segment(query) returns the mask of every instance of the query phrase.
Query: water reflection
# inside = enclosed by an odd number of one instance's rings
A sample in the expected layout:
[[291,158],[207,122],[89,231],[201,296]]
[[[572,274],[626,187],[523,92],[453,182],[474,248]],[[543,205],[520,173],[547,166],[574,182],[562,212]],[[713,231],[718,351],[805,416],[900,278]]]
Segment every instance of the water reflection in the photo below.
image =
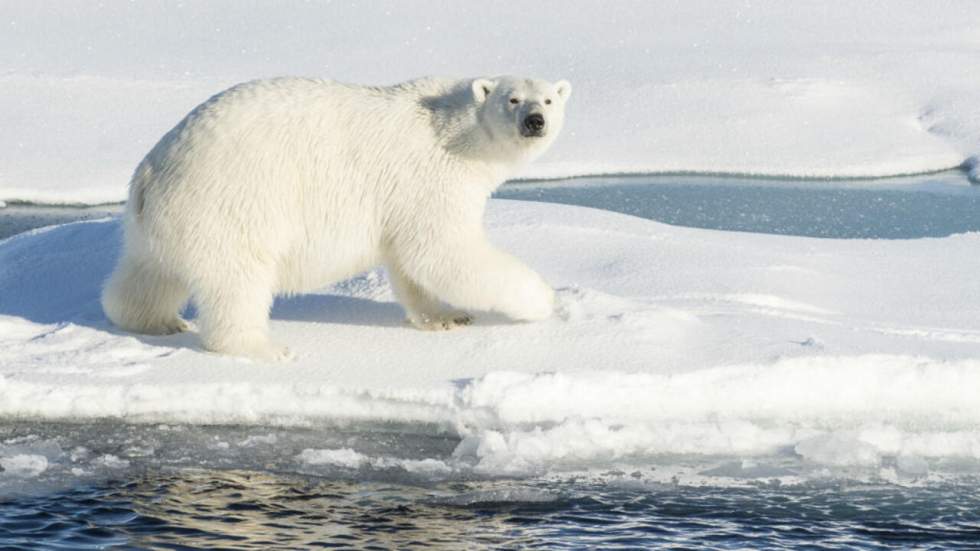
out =
[[980,498],[966,487],[906,487],[829,481],[797,487],[761,486],[754,488],[695,487],[617,479],[595,482],[526,480],[457,482],[421,486],[322,479],[266,472],[189,469],[173,471],[148,471],[137,476],[49,496],[5,502],[0,509],[0,548],[29,549],[94,549],[120,545],[129,548],[199,549],[204,548],[267,549],[330,547],[368,549],[400,549],[420,547],[439,549],[524,548],[644,548],[676,546],[705,549],[778,548],[851,549],[891,545],[970,550],[980,536]]
[[131,544],[150,547],[169,544],[184,544],[188,541],[246,549],[268,549],[272,547],[347,546],[361,548],[377,547],[386,549],[416,547],[458,548],[461,541],[499,544],[508,540],[504,519],[469,509],[441,507],[432,501],[434,490],[419,487],[348,481],[330,481],[252,472],[185,471],[168,477],[148,477],[128,483],[119,494],[130,502],[138,517],[126,530],[134,534]]

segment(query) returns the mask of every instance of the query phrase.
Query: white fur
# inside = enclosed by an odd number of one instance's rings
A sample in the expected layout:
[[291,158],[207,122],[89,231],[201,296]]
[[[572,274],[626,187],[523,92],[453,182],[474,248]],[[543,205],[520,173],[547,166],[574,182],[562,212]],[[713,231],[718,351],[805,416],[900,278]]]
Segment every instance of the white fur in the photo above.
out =
[[[453,308],[498,312],[517,320],[540,320],[552,314],[554,293],[539,275],[488,242],[481,222],[488,194],[523,165],[544,151],[561,129],[569,84],[502,77],[470,80],[422,79],[388,87],[351,86],[322,80],[287,78],[243,83],[218,94],[193,110],[152,149],[134,173],[124,219],[124,251],[101,299],[105,313],[119,327],[136,332],[166,334],[188,328],[178,314],[190,297],[195,302],[203,345],[211,351],[269,359],[283,359],[289,352],[268,339],[268,314],[275,295],[306,292],[349,277],[383,263],[410,322],[422,329],[445,329],[470,322],[468,315]],[[524,137],[520,126],[529,113],[541,113],[546,120],[544,137]]]

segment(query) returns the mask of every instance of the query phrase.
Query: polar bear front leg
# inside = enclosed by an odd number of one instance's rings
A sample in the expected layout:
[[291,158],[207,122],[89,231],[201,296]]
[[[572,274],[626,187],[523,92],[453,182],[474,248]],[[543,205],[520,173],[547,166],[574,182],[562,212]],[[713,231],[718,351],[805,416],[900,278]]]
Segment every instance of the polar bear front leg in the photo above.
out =
[[472,317],[464,311],[452,309],[434,297],[410,279],[396,263],[390,262],[387,266],[387,271],[396,297],[405,310],[407,321],[419,330],[438,331],[449,330],[472,323]]
[[[497,249],[491,245],[481,231],[456,231],[442,234],[439,242],[412,243],[408,250],[399,251],[404,256],[399,262],[408,277],[422,288],[448,304],[465,309],[495,311],[516,320],[527,321],[543,320],[551,316],[554,310],[554,291],[539,275],[512,256]],[[438,235],[434,231],[423,235]]]
[[494,269],[488,271],[481,286],[487,286],[491,289],[499,289],[500,295],[495,299],[496,305],[490,308],[516,320],[525,321],[540,321],[551,317],[555,308],[555,293],[552,287],[538,274],[515,258],[501,251],[495,251]]

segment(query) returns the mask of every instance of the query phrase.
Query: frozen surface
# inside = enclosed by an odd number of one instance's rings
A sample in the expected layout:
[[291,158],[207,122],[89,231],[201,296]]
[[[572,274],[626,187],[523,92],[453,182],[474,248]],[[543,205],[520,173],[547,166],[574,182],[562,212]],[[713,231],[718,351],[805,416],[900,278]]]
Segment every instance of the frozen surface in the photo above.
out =
[[[133,336],[109,329],[98,307],[98,291],[117,254],[119,227],[114,220],[81,222],[23,234],[0,242],[0,415],[10,419],[60,421],[105,418],[135,422],[327,427],[339,426],[367,433],[444,436],[456,441],[450,453],[404,457],[385,449],[366,450],[345,442],[305,442],[289,460],[305,468],[397,469],[437,476],[545,473],[668,455],[768,457],[787,453],[806,464],[889,471],[927,469],[936,462],[980,463],[980,359],[980,283],[976,276],[980,232],[917,240],[832,240],[681,228],[588,208],[493,200],[487,218],[493,240],[526,260],[560,290],[555,317],[538,324],[514,324],[483,314],[473,327],[446,333],[423,333],[406,326],[383,272],[373,272],[318,293],[278,301],[273,312],[272,334],[299,355],[295,363],[261,364],[202,353],[193,334],[165,337]],[[0,453],[20,473],[37,471],[36,450],[15,448]],[[259,434],[241,438],[248,445],[277,445],[275,437]],[[97,468],[104,469],[127,459],[109,451]],[[752,465],[722,469],[727,477],[754,471]]]
[[189,4],[108,2],[97,6],[5,1],[0,12],[0,201],[91,204],[123,200],[129,174],[153,143],[195,105],[234,82],[283,74],[319,76],[345,81],[384,84],[430,74],[465,76],[511,73],[570,79],[574,86],[565,133],[546,157],[528,169],[524,177],[551,177],[603,173],[682,171],[821,176],[875,176],[948,169],[979,153],[980,103],[976,99],[980,46],[974,23],[980,16],[980,4],[968,1],[775,2],[593,2],[569,11],[564,3],[293,3],[247,6],[227,0]]

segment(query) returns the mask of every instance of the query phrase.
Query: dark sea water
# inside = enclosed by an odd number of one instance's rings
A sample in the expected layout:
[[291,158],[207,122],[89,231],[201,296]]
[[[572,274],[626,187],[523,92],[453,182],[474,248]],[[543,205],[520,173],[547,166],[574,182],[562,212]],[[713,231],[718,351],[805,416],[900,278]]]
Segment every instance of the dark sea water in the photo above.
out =
[[[622,468],[602,466],[519,477],[476,476],[465,471],[422,474],[394,461],[389,465],[313,465],[297,460],[307,447],[349,447],[363,454],[447,460],[459,439],[446,435],[320,428],[41,423],[24,422],[0,427],[0,457],[14,451],[48,459],[43,473],[0,473],[0,549],[291,549],[324,548],[389,549],[424,548],[459,549],[638,549],[661,548],[688,549],[976,549],[980,543],[980,486],[977,465],[933,465],[887,481],[879,473],[895,469],[888,465],[862,470],[813,470],[789,483],[781,482],[789,472],[804,473],[807,467],[789,451],[781,457],[757,458],[748,469],[744,460],[728,457],[634,457]],[[660,470],[701,475],[681,483],[676,476],[656,476]]]
[[[649,457],[515,477],[476,475],[466,469],[425,473],[396,462],[343,465],[311,465],[300,460],[303,450],[350,448],[365,456],[448,461],[458,441],[454,436],[401,431],[396,427],[352,428],[212,427],[106,423],[60,424],[8,418],[0,422],[0,458],[21,457],[22,461],[0,465],[0,549],[286,549],[331,548],[376,549],[438,548],[445,549],[980,549],[980,465],[951,460],[902,466],[887,458],[871,468],[834,470],[806,464],[790,450],[771,458],[704,457]],[[980,231],[980,187],[968,185],[959,173],[863,182],[805,182],[706,177],[594,178],[555,183],[514,183],[501,188],[500,197],[593,206],[686,226],[838,238],[909,238],[942,236],[964,231]],[[41,225],[118,212],[118,206],[83,210],[13,206],[0,210],[0,238]]]
[[108,547],[170,549],[243,549],[328,548],[401,549],[412,548],[675,549],[885,549],[977,549],[980,544],[980,498],[968,488],[939,486],[912,489],[890,486],[835,484],[809,485],[790,488],[738,488],[602,483],[586,484],[507,481],[419,485],[322,479],[267,472],[189,469],[148,471],[45,495],[1,502],[0,531],[5,548],[38,549],[103,549]]

